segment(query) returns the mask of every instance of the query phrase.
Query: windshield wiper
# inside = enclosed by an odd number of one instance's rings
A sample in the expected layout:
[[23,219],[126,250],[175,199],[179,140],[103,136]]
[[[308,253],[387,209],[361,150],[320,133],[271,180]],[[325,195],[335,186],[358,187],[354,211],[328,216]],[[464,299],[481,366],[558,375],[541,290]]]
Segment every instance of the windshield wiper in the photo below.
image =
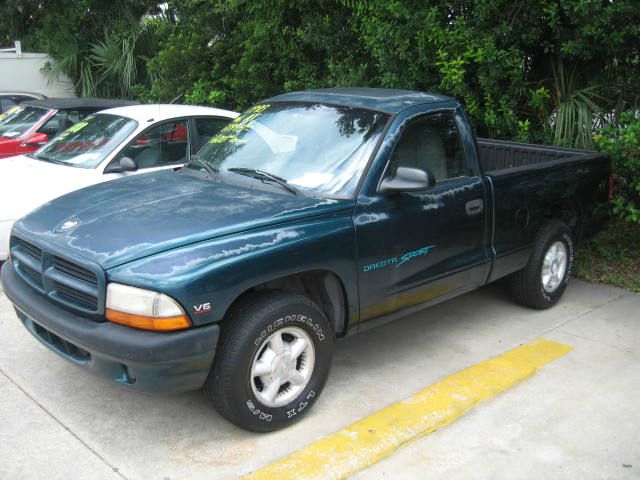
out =
[[295,187],[289,184],[286,179],[270,173],[259,169],[238,167],[233,167],[228,169],[228,171],[244,175],[250,176],[264,180],[271,181],[276,183],[295,195],[303,195],[302,191]]
[[59,160],[53,159],[49,157],[47,157],[43,155],[39,155],[35,153],[34,153],[30,155],[28,155],[32,158],[50,163],[52,163],[60,165],[67,165],[66,163]]

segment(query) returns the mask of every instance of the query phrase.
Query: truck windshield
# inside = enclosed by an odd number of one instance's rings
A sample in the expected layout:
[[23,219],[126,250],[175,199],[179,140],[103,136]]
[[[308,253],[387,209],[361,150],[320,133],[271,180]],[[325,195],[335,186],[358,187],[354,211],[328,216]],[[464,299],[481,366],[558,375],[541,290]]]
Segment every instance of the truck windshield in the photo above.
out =
[[41,119],[46,115],[49,110],[43,108],[28,106],[17,106],[0,115],[0,137],[11,138],[17,138],[23,134],[37,123]]
[[201,149],[196,160],[186,167],[194,169],[202,169],[201,162],[206,162],[214,169],[222,173],[251,169],[277,176],[296,188],[337,196],[348,196],[353,195],[369,159],[389,117],[387,114],[370,110],[314,103],[294,102],[279,102],[271,104],[259,104],[249,109],[224,128]]
[[97,114],[85,118],[83,121],[75,124],[63,132],[31,156],[38,159],[81,168],[95,168],[119,145],[137,128],[138,123],[130,118],[108,114]]

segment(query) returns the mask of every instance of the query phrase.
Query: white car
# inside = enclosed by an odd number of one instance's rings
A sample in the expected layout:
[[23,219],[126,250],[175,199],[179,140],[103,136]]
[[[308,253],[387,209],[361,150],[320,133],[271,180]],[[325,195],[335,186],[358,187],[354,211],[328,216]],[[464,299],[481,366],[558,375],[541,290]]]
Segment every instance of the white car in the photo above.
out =
[[87,186],[133,174],[180,168],[217,132],[239,114],[235,112],[212,108],[181,105],[155,105],[130,106],[108,109],[92,115],[63,132],[36,152],[0,160],[0,263],[8,258],[10,230],[14,222],[35,208],[59,196]]

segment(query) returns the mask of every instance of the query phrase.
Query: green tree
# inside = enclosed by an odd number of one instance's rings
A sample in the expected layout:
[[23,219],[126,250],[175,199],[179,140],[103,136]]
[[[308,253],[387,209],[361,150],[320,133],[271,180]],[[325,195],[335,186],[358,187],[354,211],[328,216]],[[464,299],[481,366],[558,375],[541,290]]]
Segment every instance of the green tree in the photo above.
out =
[[186,101],[241,107],[270,95],[295,89],[339,85],[377,86],[438,91],[462,100],[480,134],[536,141],[554,141],[559,144],[591,147],[591,128],[604,122],[603,112],[619,112],[637,105],[640,88],[639,72],[640,16],[635,0],[541,0],[530,2],[506,0],[300,0],[246,1],[235,0],[185,0],[168,2],[172,20],[167,23],[160,49],[149,68],[160,78],[146,97],[167,100],[182,94]]
[[[52,53],[59,68],[69,74],[82,94],[135,97],[145,101],[178,101],[241,109],[262,98],[292,90],[333,86],[372,86],[434,91],[454,96],[463,103],[479,135],[586,148],[593,148],[593,132],[603,127],[619,128],[622,113],[637,111],[640,103],[640,11],[636,0],[269,0],[170,0],[166,3],[141,0],[47,0],[6,0],[1,8],[0,29],[6,41],[19,35],[26,45]],[[619,174],[633,183],[640,173],[632,167]],[[629,202],[631,189],[620,194]],[[594,145],[605,148],[600,140]]]
[[152,84],[145,62],[157,48],[157,24],[164,22],[157,2],[146,0],[49,0],[45,2],[34,0],[7,0],[2,8],[4,14],[0,20],[0,31],[6,32],[4,41],[18,39],[23,41],[25,49],[32,49],[51,54],[56,61],[49,71],[52,76],[65,72],[74,82],[78,94],[83,96],[132,97],[135,84]]

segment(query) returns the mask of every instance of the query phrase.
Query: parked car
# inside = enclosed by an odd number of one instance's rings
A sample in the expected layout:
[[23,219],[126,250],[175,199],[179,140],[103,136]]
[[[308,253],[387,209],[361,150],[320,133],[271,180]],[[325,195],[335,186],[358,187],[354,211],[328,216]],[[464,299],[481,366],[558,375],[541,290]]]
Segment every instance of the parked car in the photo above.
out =
[[223,416],[243,428],[263,432],[278,429],[300,419],[318,399],[328,374],[335,340],[467,292],[508,275],[517,301],[536,310],[551,307],[560,299],[570,278],[575,244],[599,230],[606,221],[611,170],[609,157],[601,153],[475,138],[460,104],[451,98],[426,93],[378,89],[337,89],[291,93],[268,99],[249,109],[215,136],[184,169],[128,178],[80,190],[51,202],[17,222],[11,236],[11,260],[2,267],[2,284],[22,323],[39,341],[71,362],[130,389],[149,392],[177,392],[203,388]]
[[79,122],[89,115],[98,111],[121,106],[138,104],[138,102],[119,100],[113,100],[94,98],[51,98],[40,100],[27,100],[1,114],[0,115],[0,159],[34,151],[74,124]]
[[0,91],[0,114],[6,113],[9,110],[23,102],[30,100],[39,100],[44,99],[47,97],[39,93],[25,92],[14,92]]
[[0,262],[7,259],[9,248],[9,234],[14,221],[40,205],[63,194],[91,185],[129,175],[182,167],[203,144],[229,122],[239,114],[234,112],[212,108],[180,105],[137,105],[111,109],[89,116],[65,131],[35,153],[18,156],[0,161]]

